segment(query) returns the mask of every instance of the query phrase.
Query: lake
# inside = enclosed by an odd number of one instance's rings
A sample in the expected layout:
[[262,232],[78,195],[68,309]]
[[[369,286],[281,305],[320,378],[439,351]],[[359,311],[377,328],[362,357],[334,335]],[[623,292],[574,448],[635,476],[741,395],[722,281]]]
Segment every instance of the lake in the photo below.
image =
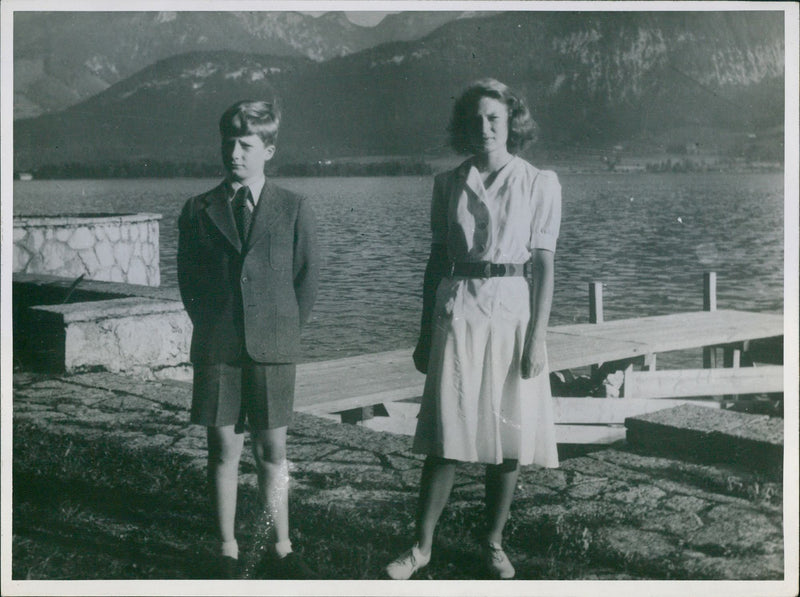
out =
[[[562,174],[563,218],[556,260],[556,283],[551,325],[588,321],[588,283],[603,281],[605,318],[613,319],[702,309],[702,273],[717,271],[718,308],[780,312],[783,308],[783,280],[784,198],[782,173],[696,173],[678,174],[632,173]],[[318,301],[304,335],[308,357],[315,360],[414,346],[421,304],[421,285],[430,239],[428,224],[432,177],[384,177],[380,178],[279,178],[275,183],[310,197],[317,216],[324,264]],[[218,181],[198,179],[122,179],[96,180],[14,181],[14,214],[33,215],[87,212],[153,212],[163,214],[160,231],[162,286],[175,287],[176,220],[185,199],[213,187]]]

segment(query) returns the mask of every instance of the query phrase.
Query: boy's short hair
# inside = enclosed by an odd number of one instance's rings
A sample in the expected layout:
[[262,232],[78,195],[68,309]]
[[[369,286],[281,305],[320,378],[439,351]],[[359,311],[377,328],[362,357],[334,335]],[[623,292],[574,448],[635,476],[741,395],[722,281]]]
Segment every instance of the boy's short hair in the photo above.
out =
[[273,97],[271,101],[253,100],[245,100],[237,102],[228,108],[222,115],[219,122],[220,133],[223,138],[230,137],[241,137],[255,134],[261,138],[265,145],[272,145],[276,143],[281,116],[281,112],[278,97]]
[[529,143],[535,141],[538,130],[538,126],[531,116],[525,100],[506,85],[492,78],[483,78],[468,85],[455,102],[450,122],[448,128],[450,146],[457,152],[461,154],[469,154],[473,152],[470,142],[468,131],[468,119],[474,115],[474,111],[481,98],[486,97],[495,99],[505,104],[509,113],[507,148],[510,153],[516,153],[521,150]]

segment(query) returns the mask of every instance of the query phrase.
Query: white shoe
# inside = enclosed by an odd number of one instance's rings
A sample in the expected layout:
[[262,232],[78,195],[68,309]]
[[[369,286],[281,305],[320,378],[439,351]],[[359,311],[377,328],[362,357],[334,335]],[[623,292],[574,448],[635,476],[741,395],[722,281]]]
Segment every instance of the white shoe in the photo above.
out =
[[407,551],[387,565],[386,570],[387,575],[392,579],[397,580],[407,580],[418,570],[426,566],[430,560],[430,554],[426,555],[419,550],[417,544],[415,544]]
[[484,556],[486,565],[489,571],[495,578],[504,579],[512,579],[515,575],[515,570],[509,559],[500,544],[490,542],[484,544]]

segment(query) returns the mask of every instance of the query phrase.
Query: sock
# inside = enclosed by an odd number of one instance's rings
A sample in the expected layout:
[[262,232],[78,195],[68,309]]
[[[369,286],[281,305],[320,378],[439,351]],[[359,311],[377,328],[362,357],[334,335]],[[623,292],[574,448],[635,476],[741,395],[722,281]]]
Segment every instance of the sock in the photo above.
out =
[[221,547],[220,552],[222,556],[238,559],[238,543],[235,539],[233,540],[219,543]]
[[274,544],[275,552],[279,559],[285,557],[292,552],[292,546],[291,542],[288,538],[287,540],[281,541]]

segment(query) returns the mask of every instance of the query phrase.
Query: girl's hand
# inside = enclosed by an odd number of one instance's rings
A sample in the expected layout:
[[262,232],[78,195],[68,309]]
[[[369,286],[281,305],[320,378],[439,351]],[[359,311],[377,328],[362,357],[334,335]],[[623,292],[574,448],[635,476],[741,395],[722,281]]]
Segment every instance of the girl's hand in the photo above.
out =
[[525,379],[535,377],[544,372],[546,365],[546,352],[544,339],[540,338],[534,338],[529,329],[522,352],[521,367],[521,376]]

